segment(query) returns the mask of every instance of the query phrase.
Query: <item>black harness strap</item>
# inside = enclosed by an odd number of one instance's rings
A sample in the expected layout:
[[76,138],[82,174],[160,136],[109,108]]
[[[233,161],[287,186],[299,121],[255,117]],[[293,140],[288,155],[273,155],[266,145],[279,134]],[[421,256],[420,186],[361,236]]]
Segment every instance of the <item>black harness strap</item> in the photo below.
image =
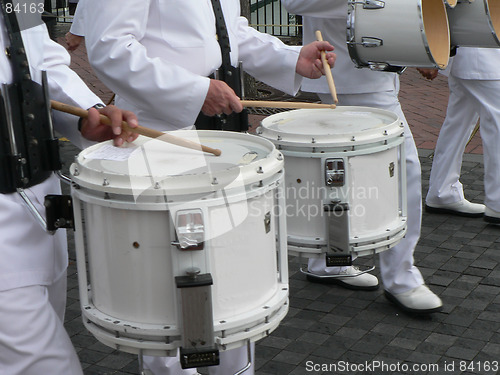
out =
[[[211,0],[216,21],[216,31],[221,51],[222,59],[222,64],[218,71],[218,79],[225,81],[235,92],[240,97],[242,97],[242,87],[240,78],[243,73],[239,67],[234,67],[231,65],[230,52],[231,50],[229,37],[221,5],[219,0]],[[245,108],[241,113],[234,113],[230,115],[223,114],[219,116],[209,117],[200,112],[195,124],[197,129],[216,130],[243,131],[248,131],[248,114]]]
[[[5,51],[12,65],[13,83],[8,85],[4,85],[3,95],[9,96],[2,99],[1,107],[0,146],[0,193],[7,193],[14,192],[18,188],[26,188],[38,184],[48,178],[53,170],[57,170],[61,168],[57,146],[54,143],[50,120],[43,88],[31,79],[28,60],[17,18],[17,13],[13,9],[12,0],[1,1],[4,23],[9,37],[10,45]],[[16,156],[12,154],[11,141],[8,128],[9,123],[13,124],[15,144],[18,152]],[[8,3],[12,6],[7,8]]]

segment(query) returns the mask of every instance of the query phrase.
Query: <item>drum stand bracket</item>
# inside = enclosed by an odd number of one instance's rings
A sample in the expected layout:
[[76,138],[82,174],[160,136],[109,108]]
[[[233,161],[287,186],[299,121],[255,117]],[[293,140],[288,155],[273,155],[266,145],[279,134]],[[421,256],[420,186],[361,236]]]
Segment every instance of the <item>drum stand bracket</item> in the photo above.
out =
[[180,306],[182,319],[182,345],[179,352],[181,365],[182,369],[198,367],[213,366],[219,364],[219,352],[215,346],[213,322],[213,318],[212,297],[211,288],[213,281],[211,274],[201,274],[195,272],[187,276],[179,276],[175,277],[176,285],[179,291],[181,304]]
[[352,256],[350,251],[349,234],[349,207],[348,203],[332,202],[325,205],[324,210],[328,216],[327,224],[328,242],[326,257],[326,267],[345,266],[352,266]]
[[60,228],[69,228],[74,229],[74,219],[72,199],[70,195],[46,195],[44,203],[46,209],[46,213],[47,221],[46,223],[48,231],[54,231]]

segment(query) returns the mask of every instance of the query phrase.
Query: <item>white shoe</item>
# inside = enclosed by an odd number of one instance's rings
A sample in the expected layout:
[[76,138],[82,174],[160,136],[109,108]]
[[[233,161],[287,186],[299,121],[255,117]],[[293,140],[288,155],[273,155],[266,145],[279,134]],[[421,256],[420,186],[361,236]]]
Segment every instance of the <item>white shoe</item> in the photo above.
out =
[[486,207],[484,215],[484,220],[487,222],[496,224],[500,224],[500,212],[496,211],[493,210],[487,207]]
[[394,303],[404,311],[412,313],[431,313],[439,311],[442,309],[442,300],[425,285],[420,285],[420,286],[403,293],[397,294],[393,294],[386,290],[384,293],[387,299]]
[[431,204],[426,202],[425,206],[426,212],[433,213],[440,213],[456,215],[460,216],[473,217],[482,217],[485,211],[485,205],[482,204],[472,203],[465,199],[461,200],[461,201],[449,204]]
[[377,277],[367,273],[362,273],[358,267],[350,266],[342,270],[337,274],[317,275],[319,274],[307,274],[307,279],[312,282],[327,284],[335,284],[349,289],[360,290],[377,290],[379,285]]

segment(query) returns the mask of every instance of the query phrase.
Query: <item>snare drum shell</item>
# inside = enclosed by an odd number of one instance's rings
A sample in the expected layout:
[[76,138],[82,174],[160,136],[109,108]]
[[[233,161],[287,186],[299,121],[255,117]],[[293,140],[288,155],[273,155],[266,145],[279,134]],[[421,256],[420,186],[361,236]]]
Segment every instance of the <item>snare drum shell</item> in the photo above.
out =
[[[350,219],[350,235],[352,243],[364,237],[375,237],[381,233],[385,233],[387,228],[393,228],[398,225],[400,213],[400,195],[398,160],[398,148],[394,147],[382,151],[368,152],[363,155],[346,157],[342,152],[336,153],[325,153],[323,158],[313,158],[289,156],[284,149],[286,174],[285,181],[287,196],[287,227],[288,235],[292,242],[318,243],[324,245],[327,240],[326,216],[323,207],[328,198],[332,201],[339,200],[349,203]],[[346,185],[342,188],[327,188],[324,183],[325,162],[329,159],[343,159],[346,167]],[[393,172],[391,166],[395,166]]]
[[[179,347],[181,331],[180,294],[175,281],[175,276],[185,276],[194,266],[202,274],[210,273],[214,282],[211,288],[215,338],[221,349],[238,347],[259,339],[275,329],[288,310],[288,283],[285,221],[279,215],[282,210],[283,156],[270,141],[248,134],[207,131],[178,131],[176,135],[221,149],[222,156],[204,155],[192,156],[201,152],[140,137],[134,142],[136,149],[126,160],[95,158],[112,143],[104,142],[82,151],[70,169],[73,181],[72,193],[75,209],[75,237],[82,309],[87,328],[104,344],[127,352],[151,355],[171,355]],[[194,211],[203,217],[203,247],[197,250],[183,249],[179,244],[177,214]],[[140,166],[145,157],[148,168],[136,168],[135,158]],[[188,164],[183,173],[178,164]]]
[[[285,187],[288,241],[289,245],[318,248],[307,252],[319,254],[325,251],[327,240],[327,216],[323,210],[325,205],[331,202],[347,203],[349,211],[349,238],[351,244],[385,241],[389,237],[406,231],[406,196],[405,161],[401,156],[404,139],[402,125],[397,115],[391,112],[367,107],[339,107],[333,110],[296,110],[270,116],[263,120],[257,131],[263,137],[272,141],[285,156]],[[334,186],[327,184],[327,166],[330,161],[341,161],[344,177],[343,184]],[[374,246],[379,251],[388,249]]]
[[[92,296],[95,307],[103,313],[115,318],[132,322],[176,326],[178,321],[176,299],[176,289],[173,276],[188,264],[198,264],[196,257],[204,254],[210,265],[209,270],[214,280],[213,292],[214,320],[218,321],[227,319],[263,306],[277,291],[275,243],[275,219],[271,219],[268,233],[265,227],[266,213],[271,212],[273,205],[272,193],[246,200],[215,203],[208,201],[199,202],[197,206],[205,212],[207,232],[219,232],[223,234],[207,241],[205,250],[199,251],[182,251],[170,245],[175,239],[170,211],[137,210],[132,207],[120,207],[120,201],[107,200],[97,201],[77,191],[74,196],[83,201],[85,225]],[[252,209],[251,213],[232,230],[226,230],[230,213]]]
[[447,8],[452,46],[487,47],[496,48],[500,47],[499,33],[500,23],[500,7],[490,0],[475,0],[470,2],[466,1],[459,2],[455,8]]

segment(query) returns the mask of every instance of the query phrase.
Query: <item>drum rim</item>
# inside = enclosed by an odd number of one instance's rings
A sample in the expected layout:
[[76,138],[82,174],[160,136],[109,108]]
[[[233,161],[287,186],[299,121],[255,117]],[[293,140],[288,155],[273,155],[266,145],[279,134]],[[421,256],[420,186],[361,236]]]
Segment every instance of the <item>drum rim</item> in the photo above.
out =
[[[272,115],[262,120],[261,124],[257,130],[257,134],[262,137],[269,140],[280,147],[291,147],[309,149],[313,148],[318,149],[331,149],[374,144],[381,142],[387,144],[401,137],[403,133],[403,124],[397,114],[388,110],[378,108],[359,106],[337,106],[336,109],[300,109]],[[346,132],[342,134],[314,134],[308,135],[289,132],[284,132],[268,128],[271,122],[282,117],[287,117],[294,113],[305,115],[309,113],[330,113],[330,111],[345,112],[355,111],[362,112],[379,113],[388,117],[392,117],[394,121],[390,123],[372,130],[364,132]],[[401,143],[396,140],[396,144]]]
[[[229,168],[211,173],[202,173],[178,175],[153,176],[155,184],[150,181],[152,177],[145,174],[134,178],[134,189],[130,188],[130,175],[110,172],[87,167],[85,155],[108,144],[112,144],[112,141],[105,141],[89,147],[78,154],[70,168],[70,173],[73,183],[78,187],[82,187],[100,192],[127,195],[134,195],[134,190],[140,191],[144,195],[158,196],[171,195],[184,195],[215,192],[222,190],[227,191],[234,180],[235,175],[242,179],[244,187],[266,180],[280,172],[284,168],[283,155],[276,148],[274,144],[267,139],[246,133],[204,130],[180,130],[172,132],[166,132],[179,137],[190,138],[199,137],[200,141],[208,139],[225,139],[231,141],[248,140],[264,148],[269,153],[261,158],[245,164],[239,164],[235,163]],[[148,138],[140,136],[138,142],[146,142]],[[241,183],[237,189],[241,190]]]

